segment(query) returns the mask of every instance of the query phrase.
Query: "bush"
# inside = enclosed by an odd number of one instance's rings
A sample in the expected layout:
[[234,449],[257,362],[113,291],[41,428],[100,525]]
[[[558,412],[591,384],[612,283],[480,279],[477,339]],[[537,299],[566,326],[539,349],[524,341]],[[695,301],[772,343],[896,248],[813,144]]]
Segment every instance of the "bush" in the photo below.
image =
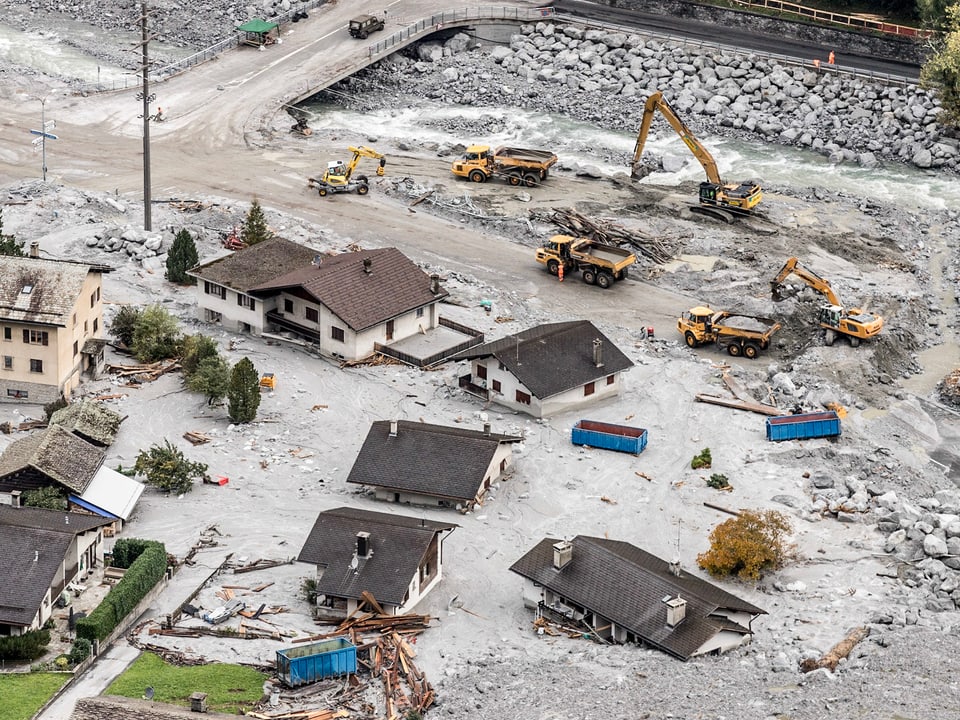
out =
[[710,448],[704,448],[701,452],[692,459],[691,464],[692,469],[710,468],[712,465],[712,458]]
[[179,494],[192,490],[194,480],[206,477],[207,464],[187,460],[181,450],[165,439],[163,446],[157,445],[139,453],[134,466],[136,473],[144,475],[148,483],[164,491]]
[[188,379],[187,386],[192,391],[206,396],[208,405],[212,405],[226,396],[228,392],[231,376],[231,369],[223,357],[218,355],[205,358],[200,364],[197,369]]
[[210,357],[217,357],[219,353],[217,344],[214,340],[202,334],[198,333],[186,337],[183,342],[181,361],[181,368],[185,377],[189,379],[197,369],[202,361]]
[[236,363],[231,373],[229,388],[227,393],[228,401],[228,414],[231,420],[237,423],[244,423],[252,421],[256,416],[261,399],[258,372],[249,358],[245,357]]
[[187,275],[187,271],[199,264],[199,258],[194,238],[187,230],[183,229],[177,233],[168,253],[166,263],[166,278],[171,282],[181,284],[195,284],[196,280],[194,277]]
[[708,551],[699,555],[697,559],[699,566],[714,576],[721,577],[733,575],[746,580],[757,580],[763,571],[782,567],[790,549],[784,537],[792,530],[789,519],[779,511],[756,511],[742,510],[738,517],[726,521],[714,528],[710,535],[710,547]]
[[179,329],[177,320],[165,309],[158,305],[152,305],[143,310],[140,314],[135,326],[131,348],[139,361],[145,363],[179,356],[182,348],[183,339]]
[[133,343],[134,333],[142,312],[140,308],[129,306],[123,306],[112,320],[110,327],[110,333],[119,343],[128,348],[132,347]]
[[67,501],[60,489],[54,486],[48,486],[32,490],[28,490],[23,493],[23,505],[30,507],[34,507],[55,510],[67,510]]
[[310,605],[315,605],[318,597],[317,581],[313,578],[305,578],[301,584],[301,590],[305,598]]
[[711,474],[710,478],[706,481],[708,486],[715,489],[721,489],[730,488],[731,486],[726,475],[720,474]]
[[57,411],[68,406],[67,400],[61,395],[58,399],[44,405],[44,411],[47,421],[49,422],[53,414]]
[[0,637],[0,661],[28,661],[41,657],[45,652],[51,638],[50,633],[47,629],[29,631],[19,636]]
[[68,656],[69,662],[73,665],[78,665],[89,657],[92,651],[92,643],[86,638],[77,638],[72,646]]
[[115,542],[112,553],[112,566],[123,569],[128,569],[154,541],[134,538],[120,538]]

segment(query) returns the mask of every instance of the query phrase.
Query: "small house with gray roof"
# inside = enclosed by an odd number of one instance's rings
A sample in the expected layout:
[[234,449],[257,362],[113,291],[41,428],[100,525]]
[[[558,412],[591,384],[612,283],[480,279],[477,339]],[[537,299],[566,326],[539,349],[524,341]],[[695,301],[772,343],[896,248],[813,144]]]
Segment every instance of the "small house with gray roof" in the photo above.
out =
[[442,578],[442,540],[458,526],[454,523],[432,521],[420,518],[341,507],[319,513],[298,557],[298,561],[315,566],[318,614],[331,618],[344,617],[353,613],[370,595],[388,615],[408,613],[425,595],[438,586]]
[[571,541],[545,538],[509,568],[524,578],[523,591],[524,604],[546,618],[577,626],[606,640],[621,643],[635,643],[653,647],[681,660],[705,654],[718,654],[738,647],[753,639],[752,621],[765,611],[709,582],[684,571],[675,563],[669,563],[629,543],[597,537],[577,536]]
[[50,418],[50,424],[60,426],[92,444],[102,447],[108,447],[114,442],[123,417],[103,404],[89,399],[85,399],[80,401],[71,403],[53,413]]
[[316,250],[279,237],[274,237],[240,250],[206,261],[187,273],[196,279],[197,317],[203,321],[217,324],[233,332],[243,332],[259,335],[265,330],[267,312],[276,308],[275,300],[268,297],[255,297],[250,293],[251,289],[297,268],[309,265],[318,255]]
[[483,399],[540,418],[579,408],[619,394],[624,372],[633,366],[633,362],[588,320],[580,320],[540,325],[507,337],[470,348],[455,355],[453,359],[470,360],[471,372],[459,378],[460,388]]
[[85,376],[95,377],[103,368],[104,334],[100,276],[110,268],[83,263],[42,259],[34,244],[30,257],[0,256],[0,401],[45,404],[56,400],[62,396],[68,398]]
[[493,433],[488,422],[482,430],[398,420],[373,422],[346,482],[372,487],[377,499],[399,503],[468,509],[481,504],[492,485],[502,480],[513,466],[513,445],[522,442],[522,437]]
[[69,584],[85,576],[87,571],[103,561],[103,536],[101,529],[111,521],[103,517],[43,509],[0,505],[0,584],[0,636],[18,635],[41,628],[51,616],[55,601]]

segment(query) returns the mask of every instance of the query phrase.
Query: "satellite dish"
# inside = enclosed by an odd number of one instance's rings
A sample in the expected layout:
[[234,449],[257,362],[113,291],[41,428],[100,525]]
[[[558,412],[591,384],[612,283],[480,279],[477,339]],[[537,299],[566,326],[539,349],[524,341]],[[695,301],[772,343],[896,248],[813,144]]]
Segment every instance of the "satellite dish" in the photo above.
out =
[[155,693],[153,686],[146,686],[144,694],[144,698],[147,700],[153,700]]

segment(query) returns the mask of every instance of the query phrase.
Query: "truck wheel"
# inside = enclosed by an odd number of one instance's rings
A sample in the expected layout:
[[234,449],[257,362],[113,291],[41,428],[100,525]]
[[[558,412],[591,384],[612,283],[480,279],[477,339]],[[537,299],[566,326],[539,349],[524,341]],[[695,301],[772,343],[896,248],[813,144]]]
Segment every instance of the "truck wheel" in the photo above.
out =
[[357,188],[357,193],[360,195],[366,195],[369,190],[368,184],[364,183],[360,183]]
[[750,359],[756,359],[760,354],[760,349],[756,344],[752,343],[747,343],[744,345],[743,352],[744,356]]
[[851,336],[848,337],[851,347],[858,347],[861,343],[861,339],[857,337]]
[[486,176],[481,170],[475,169],[470,172],[469,177],[470,181],[477,183],[482,183],[486,181]]
[[629,276],[629,269],[625,268],[619,272],[616,277],[617,280],[624,280],[628,278]]
[[555,260],[550,260],[547,264],[547,268],[548,272],[552,275],[558,275],[559,267],[559,262]]
[[541,171],[541,180],[546,180],[549,174],[548,170],[546,169],[545,169]]
[[693,348],[697,346],[697,342],[696,337],[692,331],[686,331],[684,337],[687,347]]
[[742,349],[738,343],[732,343],[727,346],[728,355],[735,357],[741,356]]
[[596,281],[596,274],[592,269],[587,269],[582,271],[582,278],[584,282],[593,285]]
[[826,329],[825,334],[825,346],[832,346],[836,338],[836,332],[831,329]]
[[327,196],[328,192],[326,188],[322,187],[321,187],[319,188],[318,189],[318,193],[320,197],[324,197]]
[[603,289],[608,289],[613,285],[615,281],[613,277],[610,273],[606,272],[601,272],[596,276],[596,281],[597,285]]
[[514,186],[518,186],[521,184],[522,178],[520,174],[516,173],[509,173],[507,179],[510,185]]
[[367,31],[360,31],[359,34],[359,39],[363,40],[367,39],[368,35]]
[[528,187],[537,187],[540,183],[540,179],[535,175],[529,173],[523,176],[523,180],[524,184]]

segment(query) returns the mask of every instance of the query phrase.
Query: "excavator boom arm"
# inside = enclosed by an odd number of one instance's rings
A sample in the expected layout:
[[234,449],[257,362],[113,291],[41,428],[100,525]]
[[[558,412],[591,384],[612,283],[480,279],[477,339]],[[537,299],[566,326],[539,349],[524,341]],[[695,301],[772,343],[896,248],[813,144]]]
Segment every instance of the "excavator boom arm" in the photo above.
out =
[[775,295],[786,278],[792,274],[796,275],[810,287],[823,294],[831,305],[842,306],[829,281],[803,266],[795,256],[788,259],[771,283]]
[[352,152],[353,156],[347,167],[346,176],[348,180],[361,159],[365,157],[380,160],[380,163],[377,172],[377,176],[383,176],[386,162],[385,155],[367,147],[361,146],[356,147],[349,147],[348,151]]
[[709,151],[703,146],[691,131],[673,110],[660,91],[656,91],[646,101],[642,120],[635,147],[632,169],[632,176],[637,178],[642,154],[654,114],[658,109],[664,117],[702,166],[709,181],[718,185],[722,184],[716,162]]

